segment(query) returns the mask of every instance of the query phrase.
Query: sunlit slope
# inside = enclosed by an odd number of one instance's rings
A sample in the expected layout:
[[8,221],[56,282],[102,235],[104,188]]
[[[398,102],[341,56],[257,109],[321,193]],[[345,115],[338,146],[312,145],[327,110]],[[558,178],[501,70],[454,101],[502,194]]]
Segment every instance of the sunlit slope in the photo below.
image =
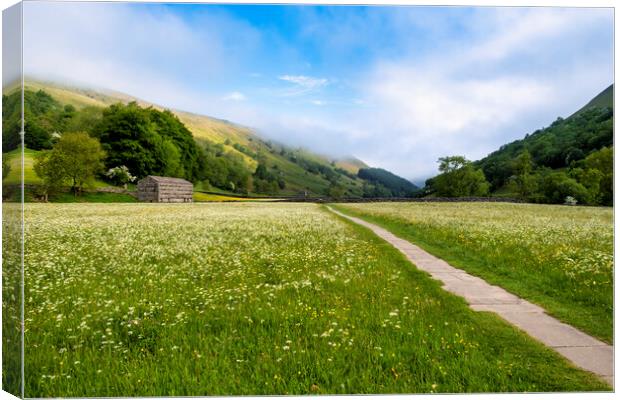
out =
[[336,166],[356,175],[361,168],[368,168],[369,166],[362,161],[356,158],[352,157],[348,157],[335,161]]
[[[80,88],[51,82],[44,82],[33,80],[26,80],[24,89],[33,91],[42,90],[48,93],[62,104],[70,104],[79,109],[89,106],[104,107],[120,102],[127,103],[134,101],[143,106],[150,106],[160,110],[166,108],[155,104],[151,103],[123,93],[102,89],[97,90]],[[182,122],[190,129],[197,140],[206,139],[218,143],[224,143],[227,137],[234,143],[247,143],[247,135],[250,134],[249,130],[234,125],[211,117],[173,110]],[[226,146],[228,151],[240,154],[246,161],[250,167],[256,167],[256,162],[238,151],[231,146]]]
[[[292,148],[266,140],[256,134],[249,128],[228,121],[184,111],[172,110],[192,133],[197,142],[206,141],[222,144],[226,152],[234,153],[240,155],[251,170],[255,169],[258,164],[258,158],[262,159],[284,179],[286,186],[280,193],[292,195],[323,195],[327,193],[331,183],[324,175],[310,172],[301,165],[306,161],[327,168],[345,170],[349,175],[338,173],[339,183],[347,191],[347,195],[361,195],[363,180],[354,177],[358,170],[367,166],[359,160],[352,158],[334,161],[324,156],[305,150]],[[145,101],[123,93],[102,89],[87,89],[51,82],[43,82],[27,78],[24,89],[36,91],[42,89],[63,104],[70,104],[79,109],[89,106],[106,107],[117,102],[126,103],[134,101],[143,106],[151,106],[162,111],[165,107]]]
[[614,85],[612,84],[592,99],[587,104],[574,114],[571,117],[576,115],[586,110],[593,108],[613,108]]
[[[21,149],[17,149],[3,155],[8,161],[10,169],[8,176],[3,180],[3,184],[12,185],[21,183]],[[24,184],[38,184],[41,182],[40,178],[36,175],[33,168],[36,154],[38,154],[38,151],[27,149],[24,152]]]

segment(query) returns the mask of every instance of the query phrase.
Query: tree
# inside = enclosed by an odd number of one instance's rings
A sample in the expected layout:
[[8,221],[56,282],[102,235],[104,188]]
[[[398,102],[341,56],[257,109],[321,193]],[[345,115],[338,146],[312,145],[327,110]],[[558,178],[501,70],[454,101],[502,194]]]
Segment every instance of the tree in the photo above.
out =
[[256,192],[261,193],[276,194],[281,186],[280,185],[277,176],[273,172],[269,171],[265,162],[264,161],[260,161],[253,175],[253,185]]
[[121,185],[126,188],[128,183],[134,182],[136,179],[136,177],[132,175],[127,167],[123,165],[118,167],[110,168],[105,174],[106,177],[116,185]]
[[335,199],[340,199],[344,197],[345,193],[345,188],[341,185],[337,183],[333,183],[329,186],[328,190],[328,194],[330,198]]
[[164,175],[184,178],[194,182],[206,179],[206,158],[205,151],[197,145],[191,133],[183,123],[171,111],[161,111],[150,108],[143,108],[133,101],[127,105],[115,104],[102,111],[102,117],[93,130],[94,135],[100,139],[104,150],[108,153],[107,166],[112,167],[120,165],[125,165],[139,178],[149,175]]
[[34,172],[41,178],[42,182],[39,188],[39,195],[43,196],[44,201],[48,201],[48,196],[60,190],[66,180],[65,167],[66,162],[60,153],[50,150],[40,152],[36,157],[34,164]]
[[36,173],[43,180],[47,195],[50,189],[56,189],[65,184],[69,184],[75,195],[79,195],[85,186],[93,182],[97,173],[103,169],[103,161],[105,154],[98,140],[83,132],[65,133],[58,141],[51,150],[45,151],[37,158],[34,168]]
[[538,175],[539,183],[539,192],[534,198],[536,201],[548,203],[563,204],[567,196],[570,196],[577,200],[579,204],[588,204],[592,202],[590,194],[585,187],[574,179],[568,176],[566,172],[562,171],[554,171],[546,169],[541,171]]
[[437,196],[454,197],[481,196],[488,195],[489,185],[481,169],[475,169],[470,161],[461,156],[451,156],[438,159],[441,174],[432,179],[432,190]]
[[4,153],[2,156],[2,178],[3,180],[7,177],[10,172],[11,168],[8,158],[7,158]]
[[531,155],[527,149],[524,149],[516,158],[513,163],[514,182],[516,187],[516,190],[520,197],[526,199],[536,190],[536,182],[532,172],[534,165]]
[[461,156],[449,156],[443,157],[438,159],[439,167],[439,171],[442,173],[449,173],[454,172],[469,164],[470,163],[465,157]]
[[586,188],[590,194],[590,201],[594,204],[612,205],[613,201],[613,148],[609,147],[603,147],[603,148],[590,154],[585,159],[573,164],[569,175]]

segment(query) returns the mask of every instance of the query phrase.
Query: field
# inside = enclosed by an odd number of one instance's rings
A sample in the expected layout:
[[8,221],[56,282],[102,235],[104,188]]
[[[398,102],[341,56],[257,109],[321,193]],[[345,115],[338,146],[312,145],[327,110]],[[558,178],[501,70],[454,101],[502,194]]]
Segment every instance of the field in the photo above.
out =
[[609,343],[613,341],[613,210],[609,208],[577,207],[515,204],[429,203],[371,204],[350,204],[338,208],[376,223],[409,240],[450,263],[542,306],[552,315]]
[[214,203],[185,205],[129,204],[26,204],[26,397],[70,397],[256,394],[573,391],[610,390],[592,375],[574,368],[553,352],[514,329],[492,314],[471,312],[464,301],[441,290],[438,283],[411,266],[400,253],[365,230],[352,225],[314,204]]
[[[9,161],[10,169],[9,173],[3,181],[3,184],[10,185],[18,185],[21,181],[21,159],[20,157],[21,151],[19,148],[10,152],[4,153],[3,156]],[[24,184],[29,185],[36,185],[41,184],[41,180],[34,170],[34,166],[37,154],[39,154],[39,151],[26,148],[24,151]],[[99,180],[95,180],[92,186],[95,188],[109,187],[112,186],[103,181]]]
[[[3,184],[12,184],[16,185],[21,183],[21,156],[20,158],[21,150],[17,149],[2,155],[9,161],[10,169],[8,176],[3,180]],[[24,154],[24,184],[41,184],[41,179],[36,174],[33,169],[35,157],[38,152],[34,150],[25,149]]]

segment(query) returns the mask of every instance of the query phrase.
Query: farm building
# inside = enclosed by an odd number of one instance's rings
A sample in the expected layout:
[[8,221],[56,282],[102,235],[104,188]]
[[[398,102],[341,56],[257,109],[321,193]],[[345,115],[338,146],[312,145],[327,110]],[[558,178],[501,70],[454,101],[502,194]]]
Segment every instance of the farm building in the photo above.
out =
[[138,200],[144,202],[193,202],[193,184],[183,179],[177,178],[154,176],[148,176],[137,183],[137,190]]

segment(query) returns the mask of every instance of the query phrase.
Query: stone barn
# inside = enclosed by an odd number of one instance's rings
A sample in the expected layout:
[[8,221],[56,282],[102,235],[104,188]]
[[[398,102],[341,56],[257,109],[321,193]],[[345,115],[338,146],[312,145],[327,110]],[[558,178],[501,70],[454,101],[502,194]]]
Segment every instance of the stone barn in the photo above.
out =
[[148,176],[137,183],[137,192],[138,200],[142,202],[193,202],[193,185],[191,182],[178,178],[154,176]]

